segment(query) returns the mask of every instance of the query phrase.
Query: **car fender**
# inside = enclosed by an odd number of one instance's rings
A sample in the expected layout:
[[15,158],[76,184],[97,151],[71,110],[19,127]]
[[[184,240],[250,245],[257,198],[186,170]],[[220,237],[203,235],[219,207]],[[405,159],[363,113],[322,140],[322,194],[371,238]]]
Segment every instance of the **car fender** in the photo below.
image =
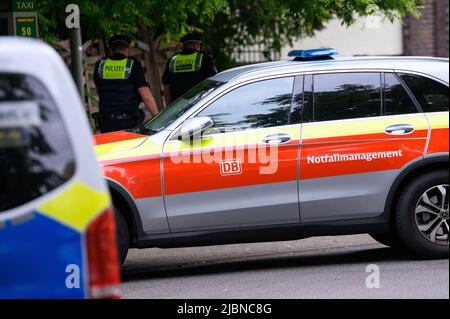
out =
[[437,164],[442,164],[449,163],[449,153],[440,153],[438,154],[429,155],[421,159],[408,164],[407,166],[403,168],[401,172],[397,177],[391,187],[389,192],[385,207],[385,214],[389,216],[391,213],[391,209],[394,202],[395,197],[403,183],[409,177],[416,172],[418,172],[425,167],[430,165]]

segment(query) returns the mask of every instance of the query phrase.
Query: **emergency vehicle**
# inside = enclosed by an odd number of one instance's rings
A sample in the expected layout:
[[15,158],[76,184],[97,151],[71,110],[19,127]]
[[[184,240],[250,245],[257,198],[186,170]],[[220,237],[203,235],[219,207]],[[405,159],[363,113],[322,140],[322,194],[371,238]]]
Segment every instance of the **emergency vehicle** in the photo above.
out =
[[382,244],[406,249],[419,258],[447,258],[449,239],[449,102],[448,97],[449,59],[419,57],[338,57],[333,49],[291,51],[290,60],[246,66],[221,73],[201,83],[143,126],[136,129],[96,136],[96,153],[104,174],[108,181],[117,215],[122,262],[129,248],[159,247],[163,248],[302,239],[309,236],[369,233]]
[[37,41],[3,37],[0,41],[0,299],[45,298],[69,299],[76,298],[119,298],[120,268],[117,250],[115,219],[108,189],[97,163],[92,144],[92,136],[83,106],[72,79],[62,60],[54,50],[45,44]]

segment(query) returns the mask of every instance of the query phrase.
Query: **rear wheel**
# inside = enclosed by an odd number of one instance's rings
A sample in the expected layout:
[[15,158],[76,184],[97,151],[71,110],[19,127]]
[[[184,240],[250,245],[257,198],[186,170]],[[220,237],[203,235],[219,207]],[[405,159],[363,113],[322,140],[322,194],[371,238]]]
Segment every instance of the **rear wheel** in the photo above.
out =
[[420,258],[432,259],[439,258],[448,258],[449,254],[449,176],[448,171],[443,170],[425,174],[419,177],[412,182],[405,188],[400,196],[396,206],[396,225],[399,237],[408,250],[416,256]]
[[129,245],[129,232],[127,223],[121,212],[115,207],[116,222],[117,232],[117,238],[119,257],[122,265],[125,261],[128,253]]

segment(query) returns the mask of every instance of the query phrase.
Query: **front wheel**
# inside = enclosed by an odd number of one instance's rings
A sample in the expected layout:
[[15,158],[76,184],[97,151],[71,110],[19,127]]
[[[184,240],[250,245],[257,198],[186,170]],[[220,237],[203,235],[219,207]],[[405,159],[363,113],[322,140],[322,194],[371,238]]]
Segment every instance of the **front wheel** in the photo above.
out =
[[425,174],[417,178],[408,185],[403,191],[400,196],[396,206],[396,223],[398,236],[409,251],[419,258],[431,259],[449,258],[449,176],[448,171],[442,170]]

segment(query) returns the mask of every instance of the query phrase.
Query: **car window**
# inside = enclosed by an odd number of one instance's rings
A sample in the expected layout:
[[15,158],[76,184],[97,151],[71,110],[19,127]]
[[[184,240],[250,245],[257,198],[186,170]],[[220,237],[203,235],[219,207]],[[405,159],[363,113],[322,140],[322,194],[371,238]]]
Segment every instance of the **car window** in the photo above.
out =
[[209,80],[205,80],[197,85],[171,104],[145,124],[135,130],[141,134],[151,134],[162,130],[171,124],[186,112],[199,101],[222,86],[225,83]]
[[386,73],[384,76],[384,115],[396,115],[417,113],[419,111],[413,101],[410,97],[402,84],[395,74],[390,73]]
[[294,90],[294,94],[292,100],[293,105],[292,106],[289,121],[290,124],[301,124],[302,122],[303,114],[305,110],[304,88],[305,82],[305,75],[295,77]]
[[73,176],[75,169],[75,160],[68,136],[57,108],[55,104],[45,87],[35,78],[23,75],[9,74],[0,74],[0,213],[27,203],[44,195],[62,185]]
[[213,103],[200,113],[198,116],[208,116],[214,121],[215,125],[208,133],[221,133],[230,131],[281,126],[289,124],[290,115],[294,82],[294,77],[288,77],[257,82],[243,86],[232,91]]
[[424,77],[416,75],[406,74],[398,74],[401,78],[409,88],[415,97],[418,101],[423,111],[427,113],[432,112],[438,112],[449,111],[449,88],[445,85],[431,79]]
[[303,104],[302,121],[303,123],[312,122],[314,121],[314,87],[313,76],[311,75],[307,75],[304,77],[303,96]]
[[[317,122],[358,118],[376,117],[381,115],[381,73],[337,73],[335,74],[322,74],[313,76],[313,111],[311,115],[313,121]],[[305,92],[307,92],[306,85]]]

